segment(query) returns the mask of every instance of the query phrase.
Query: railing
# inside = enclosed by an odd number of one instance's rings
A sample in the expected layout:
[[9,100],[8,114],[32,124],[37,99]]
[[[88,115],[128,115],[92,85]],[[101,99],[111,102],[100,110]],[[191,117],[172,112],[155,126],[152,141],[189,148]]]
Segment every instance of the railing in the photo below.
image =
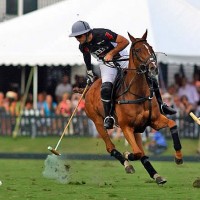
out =
[[[34,137],[43,136],[51,136],[55,135],[58,136],[62,134],[68,121],[70,116],[67,117],[54,115],[49,117],[40,116],[38,112],[34,112],[24,113],[21,117],[18,130],[17,135]],[[71,122],[65,134],[67,135],[88,136],[96,136],[97,132],[92,121],[88,117],[84,115],[79,115],[73,117]],[[199,138],[200,132],[200,126],[193,121],[189,116],[183,116],[181,117],[172,117],[176,122],[179,129],[179,134],[181,138]],[[12,116],[3,111],[0,111],[0,135],[7,136],[12,136],[13,133],[16,127],[17,122],[18,118],[16,116]],[[166,128],[161,130],[163,134],[167,137],[171,137],[170,131]]]
[[[41,116],[36,113],[26,113],[21,116],[20,120],[16,116],[12,116],[9,114],[0,111],[0,135],[7,136],[12,136],[16,129],[17,124],[19,125],[17,128],[17,135],[20,136],[28,136],[33,137],[42,136],[46,136],[61,135],[63,132],[68,121],[70,117],[59,116],[55,115],[48,117]],[[82,115],[78,116],[74,116],[65,133],[67,135],[90,136],[94,136],[94,125],[92,121],[88,119],[86,115]],[[19,124],[16,122],[20,122]]]

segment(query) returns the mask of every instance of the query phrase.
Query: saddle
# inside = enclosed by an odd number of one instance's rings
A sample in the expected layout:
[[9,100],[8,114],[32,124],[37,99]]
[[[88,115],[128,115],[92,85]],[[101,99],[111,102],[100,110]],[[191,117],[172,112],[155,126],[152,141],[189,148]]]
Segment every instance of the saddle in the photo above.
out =
[[115,107],[117,95],[120,89],[124,82],[125,77],[127,73],[126,71],[119,67],[117,67],[117,73],[114,83],[113,82],[113,87],[111,97],[111,108],[110,112],[111,116],[115,116],[114,111],[115,111]]

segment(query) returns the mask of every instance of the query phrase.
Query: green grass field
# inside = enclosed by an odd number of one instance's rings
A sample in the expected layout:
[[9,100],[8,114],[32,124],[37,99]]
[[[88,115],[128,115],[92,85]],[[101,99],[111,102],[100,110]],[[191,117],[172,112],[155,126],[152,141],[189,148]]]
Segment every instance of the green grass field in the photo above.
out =
[[[47,149],[48,145],[55,147],[60,137],[42,137],[33,139],[29,137],[19,137],[15,139],[11,137],[0,137],[0,152],[11,153],[25,153],[23,152],[32,153],[50,153]],[[59,149],[62,153],[78,153],[83,154],[87,153],[92,154],[107,154],[103,140],[101,138],[81,137],[64,137],[60,144]],[[192,139],[181,139],[182,145],[182,149],[185,156],[196,155],[197,148],[198,144],[198,140]],[[125,146],[124,138],[119,140],[113,140],[114,143],[119,151],[123,152],[127,150],[130,150],[130,146]],[[174,152],[172,140],[167,140],[168,146],[168,150],[161,155],[172,155]]]
[[172,162],[151,162],[161,175],[167,178],[168,182],[164,186],[159,186],[153,181],[149,177],[140,162],[135,162],[134,166],[136,169],[136,174],[126,174],[122,166],[116,161],[68,161],[71,166],[70,174],[71,174],[70,184],[61,184],[53,180],[47,179],[42,176],[44,164],[44,160],[0,160],[0,176],[3,183],[0,187],[0,200],[29,200],[33,199],[42,200],[59,200],[63,199],[68,200],[78,200],[82,199],[89,200],[124,200],[139,199],[158,200],[163,199],[168,200],[195,200],[199,199],[200,193],[200,188],[195,188],[191,185],[200,174],[200,167],[199,163],[192,163],[188,162],[181,166],[177,166]]
[[[0,187],[0,200],[8,199],[9,200],[52,200],[78,200],[82,199],[89,200],[124,200],[139,199],[158,200],[162,199],[167,200],[197,200],[200,196],[200,188],[194,188],[193,183],[196,178],[200,176],[200,164],[197,162],[185,162],[182,166],[177,166],[173,161],[173,157],[171,162],[162,162],[152,161],[153,165],[160,175],[166,178],[168,182],[162,186],[158,186],[149,176],[139,161],[132,162],[136,170],[136,174],[126,174],[121,164],[117,161],[65,160],[71,166],[70,171],[70,184],[62,184],[53,180],[47,179],[43,177],[42,173],[44,169],[44,160],[0,159],[0,180],[4,183]],[[55,146],[58,141],[59,137],[48,137],[31,139],[26,137],[21,137],[14,139],[10,137],[0,137],[0,152],[11,153],[50,153],[47,149],[48,145]],[[102,140],[97,138],[83,138],[67,137],[63,139],[60,148],[60,152],[66,154],[78,153],[101,154],[106,154],[105,146]],[[198,143],[198,140],[192,140],[184,139],[182,142],[184,155],[196,155],[196,151]],[[124,139],[119,140],[113,140],[117,148],[122,152],[126,150],[130,150],[130,147],[124,145]],[[169,148],[163,155],[173,155],[174,151],[172,145],[171,140],[168,140]]]

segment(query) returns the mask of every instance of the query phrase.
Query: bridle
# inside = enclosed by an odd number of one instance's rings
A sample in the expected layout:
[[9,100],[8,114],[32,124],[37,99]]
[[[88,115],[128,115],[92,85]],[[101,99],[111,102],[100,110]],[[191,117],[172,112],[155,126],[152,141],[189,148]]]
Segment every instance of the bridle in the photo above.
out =
[[[150,102],[153,97],[153,84],[152,80],[158,72],[157,64],[157,60],[156,55],[153,50],[148,48],[148,50],[150,53],[150,54],[146,59],[142,59],[138,52],[142,51],[142,49],[140,48],[136,49],[135,46],[137,43],[142,42],[149,46],[146,39],[137,39],[136,41],[132,43],[131,47],[132,61],[134,64],[134,59],[137,59],[138,62],[136,63],[134,69],[133,67],[124,69],[126,71],[133,70],[137,71],[136,72],[135,76],[133,76],[129,83],[126,87],[125,91],[120,94],[119,96],[121,96],[128,92],[137,97],[139,98],[135,100],[121,100],[116,103],[120,104],[134,104],[141,103],[147,100],[148,100],[151,105],[151,103]],[[144,74],[148,85],[149,87],[150,92],[149,96],[142,97],[130,91],[131,86],[136,77],[136,74],[142,75]],[[152,62],[154,67],[150,67],[150,64],[152,64]],[[130,57],[129,59],[129,64],[130,62]]]
[[140,63],[136,70],[138,74],[143,74],[147,72],[149,72],[155,70],[157,70],[149,67],[151,63],[155,63],[156,67],[157,65],[157,58],[155,53],[151,49],[151,54],[144,60],[138,55],[140,50],[142,49],[136,49],[134,48],[137,43],[142,42],[146,43],[147,45],[147,43],[146,39],[138,39],[140,40],[136,40],[134,43],[133,42],[131,46],[132,54],[133,62],[135,57]]

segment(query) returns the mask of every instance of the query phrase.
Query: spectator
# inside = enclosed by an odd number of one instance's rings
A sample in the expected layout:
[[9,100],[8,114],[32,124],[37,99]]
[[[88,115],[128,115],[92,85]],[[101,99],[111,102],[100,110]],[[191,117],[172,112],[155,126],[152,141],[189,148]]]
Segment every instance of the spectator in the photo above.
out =
[[178,117],[183,116],[184,109],[184,105],[182,103],[179,96],[178,95],[174,95],[173,100],[174,104],[174,108],[177,110],[177,115],[176,116]]
[[186,121],[192,123],[193,123],[193,120],[189,115],[190,112],[195,112],[195,106],[189,102],[188,97],[185,95],[183,95],[180,99],[181,102],[183,106],[183,110],[185,118]]
[[181,83],[181,87],[178,89],[178,93],[179,97],[182,97],[183,95],[187,96],[189,102],[192,104],[196,107],[199,100],[199,95],[197,91],[197,89],[194,85],[190,84],[187,82],[187,78],[186,77],[182,77]]
[[162,134],[162,133],[153,129],[152,128],[152,132],[150,134],[150,142],[146,144],[147,150],[152,153],[156,155],[159,154],[163,153],[167,148],[167,143],[165,138]]
[[[77,93],[73,93],[72,96],[71,100],[72,102],[72,108],[73,112],[77,107],[76,115],[77,116],[73,118],[73,124],[74,134],[84,135],[88,128],[88,120],[85,119],[87,118],[83,118],[83,115],[85,115],[85,100],[82,98],[80,101],[81,95]],[[79,105],[77,109],[78,102],[79,104]]]
[[57,108],[57,112],[56,112],[58,115],[69,116],[71,115],[71,111],[72,105],[70,98],[70,94],[66,92],[62,95],[62,99],[59,103]]
[[44,117],[42,121],[42,124],[44,124],[43,129],[43,133],[45,136],[47,132],[52,133],[50,134],[54,133],[55,130],[56,132],[56,122],[54,118],[52,117],[55,116],[57,107],[57,102],[56,104],[53,100],[53,98],[50,94],[46,95],[45,102],[44,100],[42,111],[41,109],[41,113]]
[[35,111],[33,107],[33,102],[31,98],[28,98],[32,96],[30,94],[26,101],[22,112],[21,125],[21,134],[24,135],[31,135],[31,136],[33,139],[36,135],[36,131],[37,133],[36,128],[37,127],[36,124]]
[[39,93],[38,92],[37,105],[37,109],[41,112],[42,111],[45,99],[45,95],[47,95],[43,92]]
[[[72,110],[74,110],[78,104],[78,103],[80,99],[81,95],[77,93],[73,93],[72,96],[72,100],[71,98],[72,104]],[[85,101],[86,100],[82,99],[81,100],[78,107],[77,112],[78,115],[85,114],[84,112],[85,108]]]
[[0,117],[1,117],[0,121],[1,119],[0,124],[0,134],[1,134],[5,135],[6,133],[6,117],[5,102],[5,97],[3,92],[0,92]]
[[190,103],[187,96],[185,95],[183,95],[180,100],[183,105],[183,117],[184,121],[183,128],[184,135],[187,136],[193,135],[194,131],[195,133],[194,126],[194,122],[192,118],[190,117],[189,113],[191,112],[195,112],[196,109],[194,105]]
[[86,78],[83,76],[75,75],[74,80],[75,78],[75,83],[71,86],[74,88],[79,87],[77,88],[81,88],[85,87],[86,83]]
[[[65,92],[62,96],[62,100],[59,103],[57,109],[57,115],[62,116],[64,116],[62,117],[59,117],[57,123],[58,129],[60,133],[65,129],[66,123],[66,121],[67,123],[71,114],[72,104],[71,105],[71,100],[70,96],[71,97],[69,93]],[[73,134],[73,128],[72,123],[70,123],[67,130],[66,130],[65,134]],[[62,118],[65,117],[67,118]]]
[[177,89],[175,84],[173,84],[171,85],[167,88],[167,92],[171,95],[173,96],[177,94],[178,88]]
[[173,99],[171,95],[167,92],[163,93],[165,94],[162,94],[163,101],[168,105],[173,107]]
[[[196,85],[197,91],[199,95],[199,98],[200,96],[200,81],[196,81]],[[197,109],[197,113],[200,113],[200,98],[199,99]]]
[[181,83],[182,79],[180,74],[179,73],[175,73],[174,76],[174,86],[177,91],[181,85]]
[[57,102],[58,103],[61,101],[62,97],[62,95],[66,92],[70,94],[71,96],[72,90],[72,86],[69,81],[69,76],[65,75],[62,77],[62,82],[57,85],[55,90],[55,94]]
[[0,92],[0,112],[5,111],[4,105],[5,99],[4,100],[5,97],[3,92]]
[[199,80],[200,82],[200,70],[198,73],[194,73],[193,75],[193,79],[192,84],[196,86],[196,84]]
[[57,109],[57,105],[54,101],[53,103],[53,99],[51,95],[47,95],[43,104],[42,113],[43,116],[49,116],[47,117],[54,115],[55,115],[56,109]]
[[9,105],[8,110],[8,112],[13,116],[15,116],[16,115],[15,110],[16,112],[16,107],[18,98],[18,94],[17,93],[12,91],[8,91],[6,94],[6,96],[8,100],[8,107]]

